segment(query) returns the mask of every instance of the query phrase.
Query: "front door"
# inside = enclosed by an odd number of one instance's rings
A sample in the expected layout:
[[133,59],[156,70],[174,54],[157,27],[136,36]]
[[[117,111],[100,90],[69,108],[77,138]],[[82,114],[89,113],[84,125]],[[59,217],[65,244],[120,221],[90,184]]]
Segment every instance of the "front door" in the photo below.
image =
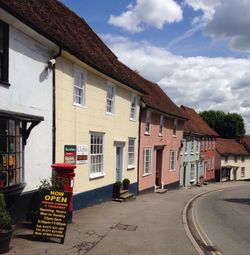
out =
[[156,177],[155,182],[156,186],[160,186],[161,188],[162,182],[162,149],[156,149]]
[[122,147],[116,147],[116,181],[122,181]]
[[186,164],[184,164],[183,167],[183,186],[186,187]]

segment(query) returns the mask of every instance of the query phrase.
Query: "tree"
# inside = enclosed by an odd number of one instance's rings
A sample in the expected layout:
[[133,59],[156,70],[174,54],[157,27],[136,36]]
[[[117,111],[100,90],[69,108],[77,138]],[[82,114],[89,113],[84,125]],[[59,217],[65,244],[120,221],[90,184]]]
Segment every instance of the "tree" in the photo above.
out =
[[234,137],[245,135],[245,126],[243,117],[240,114],[236,113],[226,113],[222,111],[218,111],[211,110],[207,111],[204,111],[200,113],[201,117],[207,122],[209,126],[215,130],[219,135],[220,137],[227,138],[236,138]]

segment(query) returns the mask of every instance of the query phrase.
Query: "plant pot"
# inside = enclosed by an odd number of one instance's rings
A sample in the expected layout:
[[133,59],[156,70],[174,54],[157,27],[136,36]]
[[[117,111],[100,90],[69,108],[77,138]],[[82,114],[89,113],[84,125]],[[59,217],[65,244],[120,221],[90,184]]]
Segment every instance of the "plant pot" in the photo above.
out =
[[9,251],[9,249],[12,233],[13,233],[13,229],[11,227],[8,229],[0,229],[0,254],[4,253],[8,251]]
[[113,198],[119,198],[120,196],[120,192],[121,186],[117,185],[113,185]]

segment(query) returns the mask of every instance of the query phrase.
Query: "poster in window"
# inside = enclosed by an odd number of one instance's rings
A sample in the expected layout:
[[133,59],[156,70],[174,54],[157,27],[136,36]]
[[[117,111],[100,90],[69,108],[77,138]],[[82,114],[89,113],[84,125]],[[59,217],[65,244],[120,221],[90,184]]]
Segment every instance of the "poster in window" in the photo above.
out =
[[77,145],[77,162],[75,162],[79,165],[82,164],[86,164],[88,161],[87,162],[88,158],[88,145]]

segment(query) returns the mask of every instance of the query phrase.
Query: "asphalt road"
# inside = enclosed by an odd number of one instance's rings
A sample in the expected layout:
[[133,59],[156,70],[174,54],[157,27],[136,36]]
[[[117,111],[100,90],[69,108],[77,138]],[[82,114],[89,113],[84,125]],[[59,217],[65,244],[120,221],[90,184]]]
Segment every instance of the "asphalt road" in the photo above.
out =
[[223,255],[246,255],[250,254],[250,185],[245,187],[239,187],[211,193],[201,197],[195,201],[194,206],[195,211],[194,216],[196,218],[196,222],[203,237],[207,242]]

